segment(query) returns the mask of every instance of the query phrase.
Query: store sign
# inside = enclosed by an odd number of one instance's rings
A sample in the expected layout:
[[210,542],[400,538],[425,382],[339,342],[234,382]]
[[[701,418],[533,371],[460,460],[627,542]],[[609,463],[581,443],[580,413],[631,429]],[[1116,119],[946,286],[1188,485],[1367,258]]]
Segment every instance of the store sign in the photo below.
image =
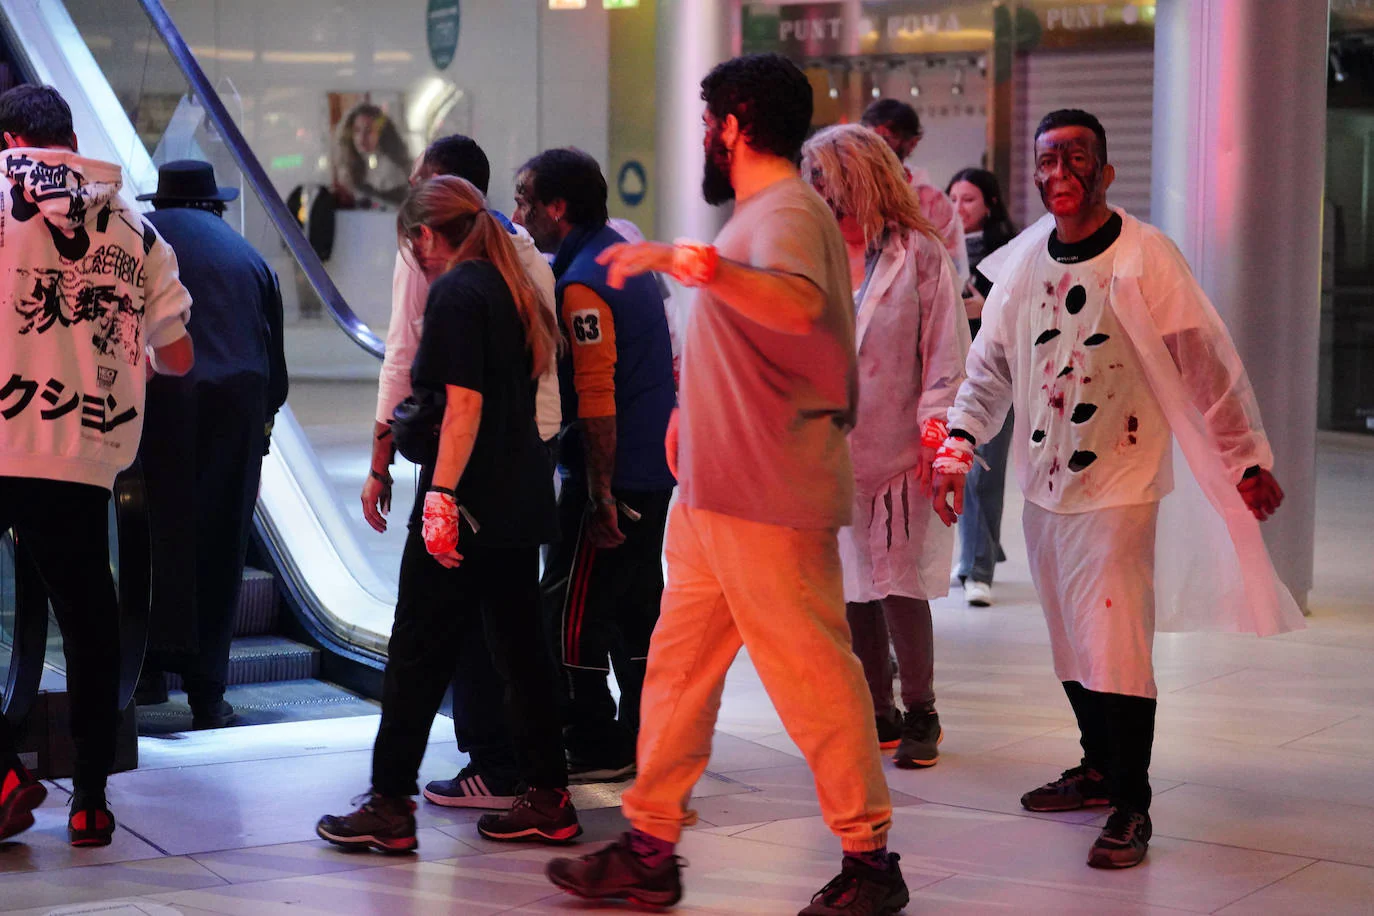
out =
[[795,59],[840,55],[849,53],[844,26],[844,4],[838,2],[793,4],[781,7],[762,4],[750,4],[743,8],[742,37],[744,51],[749,52],[775,51]]
[[603,8],[608,10],[638,8],[639,6],[639,0],[603,0]]
[[863,3],[859,26],[859,54],[876,54],[940,53],[985,50],[992,45],[994,32],[993,21],[993,4],[986,2],[951,3],[947,0],[935,3],[915,0]]
[[549,10],[577,10],[586,8],[586,0],[549,0]]
[[460,30],[460,0],[429,0],[426,17],[427,44],[432,62],[438,70],[443,71],[451,64],[456,53]]
[[1018,35],[1017,45],[1023,49],[1070,47],[1104,43],[1112,44],[1153,43],[1156,4],[1149,2],[1066,3],[1049,0],[1021,0],[1021,6],[1033,12],[1038,34]]
[[640,162],[633,160],[626,162],[620,170],[617,179],[617,191],[623,203],[629,207],[637,207],[644,201],[648,190],[648,182],[646,170]]

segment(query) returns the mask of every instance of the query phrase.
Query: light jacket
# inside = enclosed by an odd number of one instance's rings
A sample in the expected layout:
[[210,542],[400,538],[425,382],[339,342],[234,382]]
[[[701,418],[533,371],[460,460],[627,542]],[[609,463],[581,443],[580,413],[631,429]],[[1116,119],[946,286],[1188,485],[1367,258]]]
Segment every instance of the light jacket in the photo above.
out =
[[135,460],[143,426],[147,350],[167,346],[185,335],[191,299],[179,280],[176,256],[152,225],[118,196],[123,177],[118,165],[83,158],[68,150],[14,148],[0,154],[7,181],[0,182],[0,476],[34,477],[112,488],[116,474]]
[[[1174,460],[1174,491],[1160,502],[1155,586],[1157,629],[1164,631],[1205,629],[1271,635],[1304,627],[1301,613],[1274,571],[1257,522],[1235,488],[1247,467],[1271,467],[1273,460],[1250,383],[1229,334],[1174,243],[1159,230],[1117,209],[1123,219],[1109,301],[1138,354],[1150,386],[1186,461]],[[1026,364],[1034,263],[1043,253],[1055,223],[1049,214],[980,264],[979,271],[994,283],[983,313],[983,326],[969,353],[967,379],[949,413],[949,427],[963,429],[981,442],[1001,429],[1008,407],[1016,405],[1012,458],[1024,482],[1030,456],[1025,418],[1032,379]]]

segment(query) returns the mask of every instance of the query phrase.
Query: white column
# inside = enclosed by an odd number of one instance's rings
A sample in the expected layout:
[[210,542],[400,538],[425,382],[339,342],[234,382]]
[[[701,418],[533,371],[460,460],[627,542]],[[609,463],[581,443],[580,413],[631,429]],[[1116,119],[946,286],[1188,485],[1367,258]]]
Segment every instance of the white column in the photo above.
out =
[[700,97],[700,83],[713,66],[731,57],[732,10],[738,5],[717,0],[657,0],[657,116],[656,131],[657,163],[657,239],[669,241],[680,236],[710,241],[723,223],[726,210],[708,206],[701,197],[701,184],[704,161],[702,114],[705,106]]
[[1288,496],[1283,508],[1262,526],[1277,570],[1303,607],[1312,583],[1313,558],[1321,241],[1324,170],[1328,4],[1314,0],[1160,0],[1157,11],[1154,103],[1152,220],[1177,242],[1230,329],[1253,382],[1275,455],[1275,473]]

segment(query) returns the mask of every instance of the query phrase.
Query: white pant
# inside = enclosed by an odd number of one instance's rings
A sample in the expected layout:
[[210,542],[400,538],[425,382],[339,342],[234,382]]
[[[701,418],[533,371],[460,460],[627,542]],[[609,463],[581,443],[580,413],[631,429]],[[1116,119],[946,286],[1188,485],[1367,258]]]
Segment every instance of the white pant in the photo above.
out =
[[1023,525],[1030,568],[1050,633],[1056,676],[1062,681],[1075,681],[1094,691],[1152,698],[1157,696],[1152,663],[1152,648],[1155,630],[1154,581],[1155,543],[1158,502],[1070,514],[1054,513],[1026,501],[1023,512]]

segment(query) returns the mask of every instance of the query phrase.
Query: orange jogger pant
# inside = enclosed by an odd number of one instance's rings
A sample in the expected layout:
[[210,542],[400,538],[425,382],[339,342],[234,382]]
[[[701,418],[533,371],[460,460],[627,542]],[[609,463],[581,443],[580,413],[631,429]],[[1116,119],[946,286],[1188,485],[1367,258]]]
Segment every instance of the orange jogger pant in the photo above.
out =
[[634,827],[667,842],[677,842],[683,827],[694,823],[697,815],[688,808],[692,790],[707,766],[726,673],[743,645],[789,735],[803,752],[813,774],[824,819],[848,853],[883,848],[891,820],[891,802],[881,765],[871,699],[859,661],[852,651],[842,592],[842,578],[835,530],[792,530],[677,505],[672,510],[666,536],[667,581],[659,620],[652,637],[642,698],[637,780],[623,797],[623,810]]

